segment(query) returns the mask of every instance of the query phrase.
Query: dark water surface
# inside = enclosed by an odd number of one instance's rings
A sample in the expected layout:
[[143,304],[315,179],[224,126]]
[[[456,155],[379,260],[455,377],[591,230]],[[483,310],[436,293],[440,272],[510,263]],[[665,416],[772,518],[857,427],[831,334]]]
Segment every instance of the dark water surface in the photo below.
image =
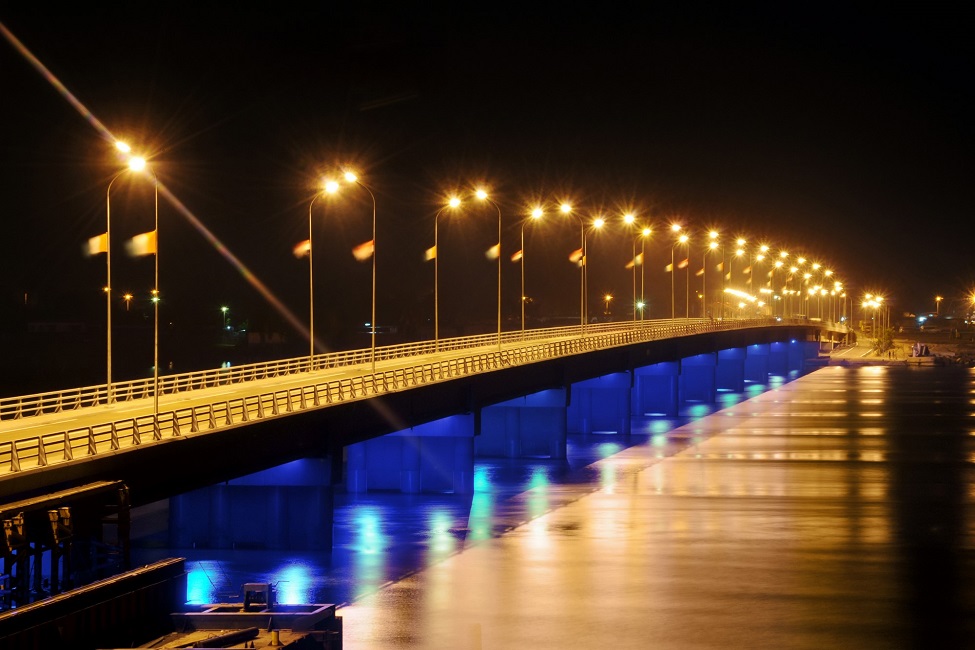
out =
[[775,380],[768,386],[751,386],[745,394],[722,394],[717,405],[691,405],[676,420],[637,418],[631,435],[570,436],[567,460],[478,460],[474,495],[337,494],[332,553],[145,549],[134,552],[137,563],[171,555],[187,558],[190,603],[238,600],[243,582],[276,582],[279,601],[342,603],[346,648],[481,648],[562,647],[679,648],[767,647],[948,648],[975,647],[975,537],[971,520],[975,447],[975,374],[966,368],[827,367],[791,381]]

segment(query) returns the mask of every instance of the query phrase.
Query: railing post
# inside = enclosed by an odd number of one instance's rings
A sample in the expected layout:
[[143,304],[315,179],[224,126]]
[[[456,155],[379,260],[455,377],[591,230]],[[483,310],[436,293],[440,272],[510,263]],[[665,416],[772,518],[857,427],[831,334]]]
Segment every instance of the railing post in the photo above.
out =
[[68,431],[64,431],[64,440],[63,444],[64,448],[63,455],[64,453],[64,460],[68,461],[73,460],[73,450],[71,444],[70,435]]
[[19,472],[21,468],[20,463],[17,447],[17,442],[13,441],[11,444],[11,457],[10,472]]

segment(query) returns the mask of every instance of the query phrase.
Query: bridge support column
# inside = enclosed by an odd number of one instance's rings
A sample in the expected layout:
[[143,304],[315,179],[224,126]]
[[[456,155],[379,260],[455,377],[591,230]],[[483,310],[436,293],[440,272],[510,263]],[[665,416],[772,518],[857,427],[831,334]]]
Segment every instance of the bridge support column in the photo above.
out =
[[358,494],[370,490],[398,490],[404,493],[437,492],[451,492],[459,494],[473,493],[474,415],[457,415],[347,446],[347,491]]
[[763,384],[767,384],[769,371],[770,348],[769,344],[753,344],[746,347],[746,356],[744,362],[744,379],[751,382]]
[[807,365],[806,361],[819,358],[819,342],[814,340],[810,341],[796,340],[790,343],[789,352],[789,370],[802,372],[806,370]]
[[769,375],[784,376],[788,374],[788,365],[789,356],[788,352],[789,342],[773,342],[769,344]]
[[713,353],[708,353],[688,357],[681,360],[681,368],[679,394],[681,403],[693,402],[714,403],[716,395],[716,377],[717,355]]
[[638,416],[660,415],[673,416],[678,415],[680,363],[676,362],[662,362],[634,369],[634,382],[631,415]]
[[586,434],[610,432],[627,435],[631,432],[630,421],[632,378],[629,372],[619,372],[572,384],[569,390],[571,395],[567,411],[567,427],[569,431]]
[[730,348],[718,351],[716,371],[716,390],[725,390],[739,393],[744,391],[746,348]]
[[176,548],[208,548],[331,549],[333,507],[330,459],[303,459],[223,483],[173,497],[169,501],[169,546]]
[[552,389],[486,407],[481,410],[480,435],[475,438],[475,457],[495,457],[518,458],[543,456],[555,459],[564,459],[566,455],[566,439],[567,425],[566,402],[566,389]]

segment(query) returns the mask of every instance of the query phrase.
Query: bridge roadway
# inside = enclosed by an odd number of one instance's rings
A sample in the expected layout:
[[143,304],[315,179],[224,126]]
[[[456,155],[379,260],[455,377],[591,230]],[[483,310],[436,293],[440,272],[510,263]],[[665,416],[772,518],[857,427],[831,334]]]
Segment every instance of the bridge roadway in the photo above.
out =
[[[723,321],[689,319],[589,325],[583,333],[578,326],[504,333],[500,341],[495,334],[440,340],[434,350],[434,341],[377,348],[374,362],[368,350],[317,355],[309,364],[309,357],[169,376],[160,381],[158,398],[153,398],[151,380],[114,384],[110,395],[103,385],[0,400],[0,492],[10,496],[32,494],[102,475],[136,481],[141,471],[167,471],[177,476],[189,466],[189,447],[164,449],[167,444],[222,433],[223,454],[249,450],[236,459],[239,475],[300,456],[336,453],[335,440],[325,446],[320,434],[304,437],[292,435],[292,450],[281,455],[280,427],[261,437],[241,435],[240,428],[396,393],[417,390],[454,379],[641,343],[685,341],[685,345],[672,345],[671,358],[678,359],[689,350],[706,351],[699,340],[688,348],[685,340],[704,334],[753,332],[748,343],[770,340],[769,332],[809,335],[824,330],[843,331],[842,326],[765,320]],[[417,424],[424,414],[414,412],[412,421],[400,420],[395,407],[387,409],[373,399],[371,420],[379,419],[382,423],[361,427],[360,440]],[[159,446],[154,459],[135,462],[135,453]],[[229,476],[201,477],[186,488],[223,480]],[[369,420],[361,407],[354,417],[343,422]],[[164,496],[159,485],[150,498]],[[305,428],[322,430],[320,418],[314,426]]]

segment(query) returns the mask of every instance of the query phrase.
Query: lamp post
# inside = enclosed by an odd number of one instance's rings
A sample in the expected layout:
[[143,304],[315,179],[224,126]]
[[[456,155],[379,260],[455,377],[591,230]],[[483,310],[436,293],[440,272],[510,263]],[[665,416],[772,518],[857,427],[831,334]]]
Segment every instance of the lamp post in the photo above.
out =
[[544,214],[541,208],[537,207],[532,210],[529,218],[523,219],[521,225],[521,236],[520,240],[521,246],[520,254],[521,286],[521,338],[524,339],[525,331],[525,305],[526,301],[525,286],[525,236],[525,225],[529,220],[536,221],[540,219]]
[[227,330],[228,318],[227,313],[228,315],[229,307],[223,306],[219,309],[222,313],[223,318],[222,319],[222,325],[224,330]]
[[936,315],[939,316],[940,314],[940,304],[944,297],[940,296],[936,296],[935,298],[936,308]]
[[[632,241],[631,263],[632,267],[632,318],[633,322],[636,322],[636,312],[637,308],[636,291],[636,254],[635,249],[636,240],[635,237]],[[635,221],[635,216],[631,213],[627,213],[623,215],[623,222],[632,227]]]
[[[688,243],[689,239],[688,235],[682,233],[672,247],[672,252],[670,269],[672,282],[671,319],[675,319],[676,315],[675,310],[675,278],[676,274],[675,259],[675,250],[678,245]],[[671,229],[675,233],[681,231],[681,226],[677,224],[672,224]]]
[[[126,157],[126,168],[115,174],[110,181],[106,190],[106,233],[102,236],[92,238],[89,242],[89,252],[93,254],[105,251],[106,257],[106,285],[104,289],[106,296],[106,404],[111,404],[113,400],[112,387],[112,327],[111,262],[111,206],[110,201],[112,185],[124,173],[128,171],[142,171],[145,167],[145,159],[135,156],[129,156],[131,149],[125,142],[115,141],[115,148]],[[156,195],[156,204],[158,207],[158,189]]]
[[502,214],[499,205],[490,198],[485,190],[481,189],[476,189],[475,194],[476,198],[482,201],[486,201],[496,208],[498,219],[497,261],[497,341],[498,349],[501,350],[501,246],[502,224]]
[[585,295],[586,253],[586,245],[585,224],[581,217],[574,213],[571,204],[567,203],[562,203],[559,209],[563,214],[575,216],[579,220],[580,226],[580,278],[580,324],[581,332],[584,336],[586,323]]
[[435,273],[434,292],[434,300],[435,352],[439,350],[439,302],[438,298],[439,286],[439,272],[438,225],[440,216],[448,208],[453,209],[458,207],[461,203],[460,199],[453,197],[449,199],[448,204],[440,208],[436,214],[435,218],[434,245],[432,251],[432,255],[434,262]]
[[375,372],[376,326],[376,261],[377,257],[376,224],[376,200],[373,191],[359,180],[356,174],[350,171],[345,171],[344,177],[347,182],[356,184],[366,190],[369,194],[372,201],[372,244],[371,295],[370,332],[370,341],[371,345],[370,349],[371,369]]
[[707,318],[707,306],[708,302],[706,289],[707,263],[707,256],[709,252],[716,250],[719,246],[717,239],[718,233],[712,230],[709,234],[710,241],[704,252],[702,262],[702,318]]
[[641,320],[645,320],[645,313],[647,309],[647,306],[645,298],[645,270],[647,265],[647,261],[645,255],[645,244],[647,239],[651,234],[653,230],[649,227],[644,227],[641,231],[641,278],[640,301]]
[[315,344],[314,317],[315,312],[314,303],[314,284],[313,261],[314,248],[313,241],[313,228],[312,209],[317,199],[324,193],[335,193],[338,189],[338,184],[334,181],[325,180],[322,187],[310,201],[308,211],[308,226],[309,230],[308,245],[309,273],[309,336],[310,340],[309,357],[309,370],[314,370]]

